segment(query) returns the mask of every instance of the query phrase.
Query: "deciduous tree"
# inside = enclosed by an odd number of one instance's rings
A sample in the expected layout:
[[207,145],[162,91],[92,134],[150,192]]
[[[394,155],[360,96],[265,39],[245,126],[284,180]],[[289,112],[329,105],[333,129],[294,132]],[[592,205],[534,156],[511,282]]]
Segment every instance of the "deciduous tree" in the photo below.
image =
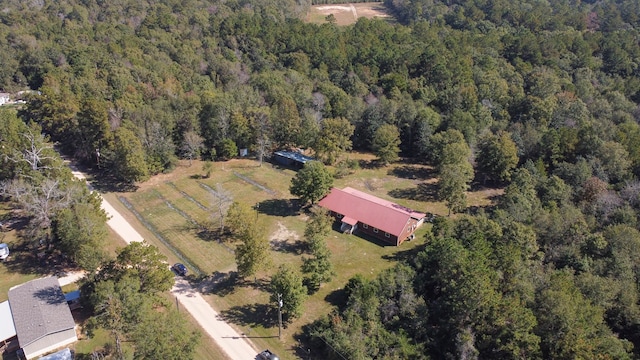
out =
[[203,144],[204,140],[199,134],[192,130],[185,133],[184,136],[183,143],[181,148],[183,156],[189,159],[189,164],[191,167],[192,159],[197,158],[203,148]]
[[246,232],[249,227],[254,226],[252,222],[248,220],[255,217],[251,208],[246,203],[236,202],[235,201],[229,206],[225,220],[226,228],[235,238],[240,239],[244,238]]
[[280,295],[282,302],[282,311],[286,320],[291,320],[298,317],[302,314],[302,307],[307,296],[307,290],[303,284],[302,277],[298,272],[292,269],[289,265],[284,264],[279,267],[277,272],[271,277],[270,288],[270,299],[272,303],[278,304]]
[[54,225],[54,232],[56,240],[60,242],[61,250],[80,267],[88,271],[95,271],[106,257],[104,250],[104,241],[108,235],[108,230],[106,224],[107,217],[104,211],[90,203],[83,202],[63,209],[56,215]]
[[217,154],[221,160],[228,160],[238,155],[238,149],[235,143],[232,139],[226,138],[222,140],[222,141],[218,149]]
[[172,286],[174,282],[174,276],[167,266],[167,260],[165,256],[161,254],[157,248],[145,242],[132,242],[120,250],[116,259],[103,267],[98,275],[99,278],[109,278],[118,279],[124,276],[129,275],[137,277],[139,281],[139,291],[151,294],[169,290]]
[[271,262],[269,254],[269,244],[266,239],[258,230],[254,222],[248,222],[246,230],[242,233],[241,243],[236,247],[235,256],[239,277],[246,278],[254,275],[260,270],[268,266]]
[[215,192],[211,191],[211,208],[215,212],[211,214],[213,218],[217,217],[219,222],[219,230],[224,233],[225,219],[229,208],[233,202],[233,197],[232,193],[222,187],[220,183],[216,184],[216,188]]
[[135,344],[134,358],[139,359],[168,359],[193,358],[195,350],[201,336],[201,334],[190,325],[183,315],[171,308],[160,311],[157,309],[148,309],[140,321],[131,335],[131,337]]
[[317,239],[313,244],[311,251],[311,257],[305,257],[303,260],[302,271],[305,275],[304,282],[310,293],[314,293],[320,288],[321,284],[329,282],[335,274],[331,260],[331,253],[327,246],[324,239]]
[[332,224],[334,219],[328,213],[324,208],[318,207],[313,207],[311,211],[311,215],[305,226],[304,237],[308,245],[308,250],[313,251],[316,241],[323,241],[330,233]]
[[384,124],[377,129],[372,140],[372,150],[383,164],[386,165],[391,162],[398,161],[400,149],[399,147],[400,143],[400,135],[397,127],[389,124]]
[[123,126],[117,129],[115,135],[115,145],[114,154],[112,162],[115,171],[115,175],[120,179],[131,184],[137,181],[144,181],[149,177],[149,173],[145,159],[145,154],[140,140],[134,132]]
[[478,146],[478,153],[476,159],[478,170],[483,173],[488,178],[497,181],[506,181],[510,180],[512,171],[517,166],[518,162],[517,147],[511,138],[509,133],[505,132],[501,132],[495,135],[489,134],[481,137]]
[[329,192],[333,182],[333,177],[327,168],[320,161],[311,161],[306,163],[302,169],[297,172],[296,176],[291,180],[290,191],[292,195],[299,196],[303,202],[307,203],[310,202],[313,204],[322,198]]
[[322,127],[313,147],[318,157],[326,164],[333,164],[343,152],[351,150],[352,146],[351,137],[353,134],[355,127],[345,118],[339,117],[341,118],[333,118],[325,119],[322,123]]

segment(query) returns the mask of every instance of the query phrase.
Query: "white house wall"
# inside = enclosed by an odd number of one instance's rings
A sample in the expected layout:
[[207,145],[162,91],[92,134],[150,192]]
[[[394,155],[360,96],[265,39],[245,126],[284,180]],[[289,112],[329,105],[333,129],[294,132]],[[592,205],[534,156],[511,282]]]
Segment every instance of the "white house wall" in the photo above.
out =
[[77,341],[78,340],[75,328],[72,328],[67,330],[45,336],[22,348],[27,360],[32,359]]

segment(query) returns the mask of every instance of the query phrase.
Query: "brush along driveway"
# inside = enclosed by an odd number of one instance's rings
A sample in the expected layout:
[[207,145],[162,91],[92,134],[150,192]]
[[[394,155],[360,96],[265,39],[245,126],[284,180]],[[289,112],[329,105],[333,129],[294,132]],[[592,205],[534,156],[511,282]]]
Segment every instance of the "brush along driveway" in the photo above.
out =
[[[255,359],[257,353],[250,341],[250,340],[240,335],[228,324],[220,319],[218,314],[191,285],[184,279],[177,277],[171,292],[178,300],[182,309],[186,309],[195,319],[204,330],[220,347],[230,358],[236,360]],[[102,198],[102,209],[106,212],[109,219],[107,223],[127,244],[133,241],[142,241],[143,238],[108,201]],[[74,176],[80,179],[86,179],[86,175],[72,168]]]

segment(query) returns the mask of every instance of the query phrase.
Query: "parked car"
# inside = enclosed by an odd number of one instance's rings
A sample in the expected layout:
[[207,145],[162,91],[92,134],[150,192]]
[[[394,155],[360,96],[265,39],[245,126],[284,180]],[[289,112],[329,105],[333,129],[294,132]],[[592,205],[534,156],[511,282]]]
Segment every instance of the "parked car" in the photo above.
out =
[[259,359],[264,360],[279,360],[279,357],[267,349],[263,351],[258,355]]
[[8,257],[10,252],[9,249],[8,244],[4,243],[1,243],[0,246],[0,260],[4,260]]
[[173,265],[171,269],[178,275],[182,276],[186,276],[188,271],[185,265],[184,265],[180,263],[177,263]]

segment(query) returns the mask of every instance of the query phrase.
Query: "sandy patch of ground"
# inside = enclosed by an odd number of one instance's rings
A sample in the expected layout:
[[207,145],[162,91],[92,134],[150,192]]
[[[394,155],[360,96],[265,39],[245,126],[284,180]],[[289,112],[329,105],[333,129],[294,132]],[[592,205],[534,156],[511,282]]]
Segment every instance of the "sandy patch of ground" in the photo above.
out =
[[294,231],[287,229],[285,225],[280,222],[277,223],[278,228],[269,238],[270,242],[290,242],[288,241],[294,242],[300,239],[299,235]]
[[378,2],[374,2],[372,3],[365,3],[329,5],[318,5],[312,6],[310,13],[308,17],[308,21],[319,23],[324,23],[326,16],[333,14],[338,25],[346,25],[353,24],[359,17],[365,17],[370,19],[375,18],[389,18],[391,17],[382,3]]
[[322,5],[315,8],[319,10],[320,11],[327,12],[327,14],[331,13],[331,11],[336,11],[334,10],[343,11],[351,11],[351,7],[349,6],[329,5]]

